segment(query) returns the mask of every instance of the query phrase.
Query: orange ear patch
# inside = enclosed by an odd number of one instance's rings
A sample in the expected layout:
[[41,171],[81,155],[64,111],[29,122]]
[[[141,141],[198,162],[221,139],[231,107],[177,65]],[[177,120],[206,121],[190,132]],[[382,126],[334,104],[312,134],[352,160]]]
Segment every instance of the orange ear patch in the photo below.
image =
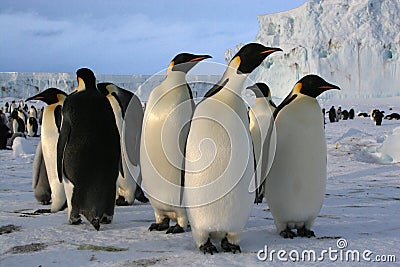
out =
[[296,84],[293,89],[293,91],[292,89],[293,93],[298,94],[300,94],[300,92],[302,88],[302,83],[296,83]]

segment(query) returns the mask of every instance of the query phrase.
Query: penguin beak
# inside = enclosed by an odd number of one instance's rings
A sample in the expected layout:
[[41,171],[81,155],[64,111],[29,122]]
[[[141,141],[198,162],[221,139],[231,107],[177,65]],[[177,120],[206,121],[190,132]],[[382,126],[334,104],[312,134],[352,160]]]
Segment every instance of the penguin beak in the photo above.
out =
[[262,54],[266,54],[268,55],[274,53],[274,52],[283,51],[281,48],[275,48],[267,47],[267,49],[259,53]]
[[40,100],[45,98],[45,97],[37,95],[37,96],[30,97],[25,100],[25,101],[36,100]]
[[199,55],[199,56],[194,58],[188,61],[191,62],[198,62],[208,58],[212,58],[212,56],[208,55]]
[[318,87],[318,88],[323,90],[324,91],[330,90],[333,89],[341,90],[338,86],[331,84],[327,84],[323,85]]

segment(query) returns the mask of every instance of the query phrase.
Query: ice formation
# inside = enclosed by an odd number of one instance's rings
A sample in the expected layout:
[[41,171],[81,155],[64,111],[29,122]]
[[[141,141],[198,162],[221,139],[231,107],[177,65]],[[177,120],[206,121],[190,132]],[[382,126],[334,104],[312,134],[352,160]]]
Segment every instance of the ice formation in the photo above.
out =
[[[258,16],[260,28],[254,41],[270,46],[283,48],[284,53],[277,53],[267,59],[253,75],[254,80],[269,83],[273,96],[282,97],[286,96],[296,82],[303,76],[310,73],[319,74],[327,80],[338,85],[343,89],[339,92],[335,91],[324,93],[322,97],[354,98],[387,97],[400,95],[400,15],[400,0],[310,0],[296,9],[278,13]],[[241,45],[237,45],[236,49],[226,51],[226,56],[228,60]]]

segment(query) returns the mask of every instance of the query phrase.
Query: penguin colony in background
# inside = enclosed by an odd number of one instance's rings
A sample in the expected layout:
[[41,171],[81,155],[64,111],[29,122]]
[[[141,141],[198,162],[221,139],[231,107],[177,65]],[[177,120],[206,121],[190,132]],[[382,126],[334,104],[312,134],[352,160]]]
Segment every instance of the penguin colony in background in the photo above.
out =
[[[77,70],[78,87],[69,95],[52,87],[26,100],[43,100],[47,105],[43,111],[42,121],[32,105],[28,117],[18,110],[28,113],[28,106],[14,102],[4,108],[4,113],[12,114],[11,127],[17,132],[26,130],[29,136],[38,136],[39,129],[41,139],[35,156],[32,181],[36,199],[43,204],[51,204],[51,211],[56,212],[68,207],[68,222],[75,225],[82,222],[82,214],[97,231],[102,223],[112,223],[115,203],[133,205],[135,197],[146,203],[145,192],[154,211],[155,221],[148,229],[175,234],[187,231],[189,224],[196,245],[204,253],[214,254],[220,250],[233,253],[240,252],[241,235],[255,202],[260,203],[265,196],[278,232],[283,238],[314,237],[312,226],[323,204],[326,180],[326,145],[324,131],[324,116],[315,97],[328,90],[339,88],[316,75],[308,75],[300,79],[286,98],[276,107],[271,98],[271,91],[265,83],[256,83],[246,88],[255,93],[255,103],[249,111],[241,95],[248,75],[270,54],[283,50],[252,43],[242,47],[229,63],[220,81],[209,90],[196,106],[185,75],[199,62],[212,56],[180,53],[170,61],[164,82],[152,89],[144,112],[137,96],[111,83],[96,84],[95,74],[88,68]],[[331,123],[338,121],[338,112],[332,107],[328,112]],[[340,112],[340,116],[354,117],[354,109]]]

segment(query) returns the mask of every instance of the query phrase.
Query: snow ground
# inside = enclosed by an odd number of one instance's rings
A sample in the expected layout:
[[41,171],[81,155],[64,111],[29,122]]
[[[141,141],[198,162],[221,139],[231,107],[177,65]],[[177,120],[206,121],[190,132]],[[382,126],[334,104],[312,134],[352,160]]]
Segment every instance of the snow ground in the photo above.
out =
[[[276,253],[261,262],[257,256],[266,256],[258,251],[267,246],[269,254],[272,250],[285,250],[279,255],[291,262],[289,256],[295,257],[297,250],[300,254],[306,250],[315,250],[318,259],[323,250],[330,250],[332,254],[323,253],[324,259],[317,264],[332,265],[355,264],[347,261],[345,256],[356,250],[360,253],[360,263],[369,264],[362,256],[375,260],[377,255],[388,261],[391,254],[400,262],[400,163],[386,163],[375,153],[393,129],[400,126],[400,121],[383,121],[382,126],[375,126],[369,118],[358,118],[325,125],[328,148],[328,176],[326,196],[322,210],[314,225],[315,238],[297,238],[290,240],[281,238],[276,232],[272,217],[265,202],[254,207],[240,242],[242,254],[221,253],[210,255],[203,255],[196,247],[190,232],[174,235],[167,235],[163,232],[151,232],[147,230],[154,218],[150,204],[137,204],[126,207],[116,207],[113,224],[103,225],[98,233],[86,220],[79,226],[67,225],[67,212],[63,211],[55,214],[35,214],[36,210],[49,208],[38,203],[34,198],[31,179],[34,154],[25,154],[14,156],[11,150],[0,150],[0,227],[12,224],[21,228],[0,235],[0,266],[212,266],[261,266],[282,264]],[[343,109],[354,107],[356,112],[361,111],[368,112],[374,107],[384,109],[388,115],[388,107],[392,107],[394,112],[400,113],[400,97],[388,99],[333,100],[322,102],[327,111],[331,105],[338,106],[339,102]],[[347,240],[347,247],[339,249],[337,245],[339,238]],[[37,145],[39,138],[27,138],[33,147]],[[309,265],[310,261],[302,260],[297,265]],[[345,244],[345,240],[340,240],[339,245]],[[394,264],[386,262],[382,266]]]

